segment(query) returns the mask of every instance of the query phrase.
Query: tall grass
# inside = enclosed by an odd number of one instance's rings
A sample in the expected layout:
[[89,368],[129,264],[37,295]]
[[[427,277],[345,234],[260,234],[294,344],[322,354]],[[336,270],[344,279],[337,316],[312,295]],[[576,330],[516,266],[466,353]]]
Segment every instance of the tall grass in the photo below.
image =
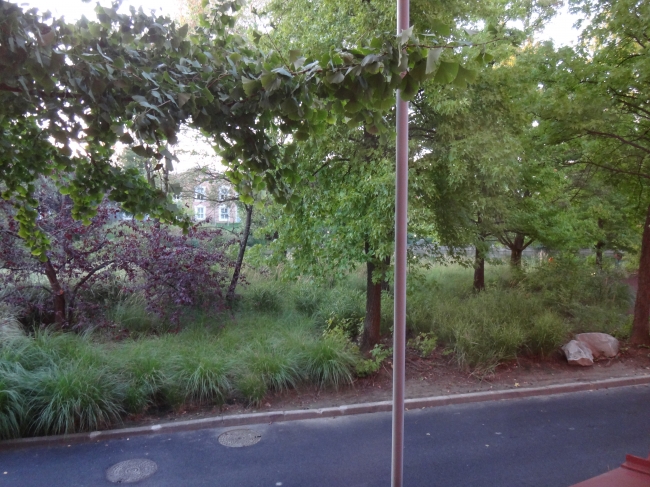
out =
[[107,366],[89,367],[87,363],[76,361],[39,370],[29,375],[23,387],[28,398],[28,408],[31,419],[29,426],[35,434],[54,434],[96,430],[118,421],[123,411],[124,385],[118,376]]
[[461,366],[489,371],[499,363],[525,353],[545,357],[557,350],[573,333],[585,331],[602,331],[624,337],[627,320],[625,314],[629,306],[629,292],[616,271],[598,271],[573,258],[560,259],[514,273],[508,266],[489,266],[487,272],[487,290],[478,294],[472,290],[472,270],[456,266],[434,268],[409,286],[407,325],[415,332],[432,332],[451,350]]
[[293,312],[263,314],[243,311],[233,320],[224,321],[218,316],[211,325],[203,319],[177,334],[145,336],[120,342],[99,341],[88,335],[42,331],[32,336],[21,336],[0,344],[0,437],[7,438],[27,434],[50,434],[94,430],[118,423],[125,413],[141,414],[153,408],[179,407],[185,404],[219,404],[239,398],[250,404],[259,405],[267,394],[309,383],[322,387],[337,386],[351,381],[357,355],[348,343],[322,339],[318,328],[303,315]]
[[20,436],[22,423],[26,413],[26,403],[24,395],[20,388],[24,372],[19,365],[5,360],[0,360],[0,439],[10,439]]
[[[0,439],[29,434],[67,433],[103,428],[120,421],[126,413],[141,414],[156,408],[176,408],[190,404],[218,404],[239,399],[258,406],[268,394],[306,385],[337,388],[351,382],[361,357],[354,344],[341,333],[322,333],[327,326],[339,327],[352,338],[357,333],[365,313],[364,292],[365,276],[357,271],[342,281],[322,286],[306,279],[290,283],[259,276],[246,290],[235,314],[210,315],[198,310],[182,315],[183,326],[173,333],[147,315],[145,302],[137,295],[123,296],[114,285],[97,292],[115,300],[110,317],[119,327],[131,331],[129,340],[108,342],[100,330],[82,335],[41,331],[0,334]],[[409,276],[407,322],[412,333],[449,349],[461,367],[489,372],[501,362],[525,354],[547,357],[576,331],[609,331],[624,336],[629,294],[616,272],[601,271],[570,260],[557,262],[512,273],[507,266],[488,266],[486,291],[478,294],[472,290],[472,270],[457,266],[437,267]],[[389,333],[392,326],[392,299],[390,293],[383,293],[382,332]]]

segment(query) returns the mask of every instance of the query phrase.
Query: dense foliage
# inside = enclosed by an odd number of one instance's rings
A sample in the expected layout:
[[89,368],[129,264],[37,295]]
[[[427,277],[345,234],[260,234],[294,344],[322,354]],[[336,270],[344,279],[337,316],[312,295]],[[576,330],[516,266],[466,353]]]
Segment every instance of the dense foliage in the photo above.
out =
[[19,234],[12,212],[13,206],[5,202],[0,203],[0,280],[3,290],[3,300],[21,309],[24,318],[55,322],[58,326],[75,327],[105,324],[101,317],[108,307],[98,296],[108,293],[106,297],[114,299],[116,292],[129,293],[142,292],[146,298],[148,310],[162,319],[177,319],[180,309],[189,306],[203,306],[218,310],[225,306],[225,286],[230,277],[232,262],[224,253],[225,243],[219,230],[193,226],[184,234],[175,229],[150,221],[124,220],[125,214],[104,200],[98,207],[96,215],[85,225],[72,217],[72,203],[69,197],[54,191],[49,181],[41,181],[34,196],[39,202],[38,229],[49,239],[51,247],[44,262],[30,251]]

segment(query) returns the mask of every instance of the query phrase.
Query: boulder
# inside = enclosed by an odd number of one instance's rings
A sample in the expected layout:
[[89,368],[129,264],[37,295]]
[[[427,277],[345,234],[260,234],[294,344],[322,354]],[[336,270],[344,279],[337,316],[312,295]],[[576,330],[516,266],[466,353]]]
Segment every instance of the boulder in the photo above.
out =
[[588,346],[583,343],[576,340],[571,340],[569,343],[565,344],[562,348],[569,364],[572,365],[589,366],[593,365],[593,356],[591,351]]
[[609,358],[614,357],[618,354],[619,348],[619,341],[612,336],[605,333],[598,333],[595,332],[591,333],[582,333],[575,336],[575,340],[585,344],[591,351],[595,359],[603,357]]

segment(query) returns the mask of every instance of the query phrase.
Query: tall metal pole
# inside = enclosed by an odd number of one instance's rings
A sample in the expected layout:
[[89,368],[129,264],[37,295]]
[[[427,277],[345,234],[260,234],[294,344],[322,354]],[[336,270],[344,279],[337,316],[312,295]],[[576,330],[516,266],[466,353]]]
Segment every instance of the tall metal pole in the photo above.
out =
[[[406,275],[407,253],[407,216],[408,194],[408,102],[402,100],[398,89],[396,105],[396,129],[397,133],[396,148],[396,195],[395,218],[395,265],[394,288],[395,293],[394,322],[393,389],[392,446],[392,487],[402,487],[403,483],[404,412],[405,383],[406,317]],[[397,0],[397,35],[409,28],[409,0]]]

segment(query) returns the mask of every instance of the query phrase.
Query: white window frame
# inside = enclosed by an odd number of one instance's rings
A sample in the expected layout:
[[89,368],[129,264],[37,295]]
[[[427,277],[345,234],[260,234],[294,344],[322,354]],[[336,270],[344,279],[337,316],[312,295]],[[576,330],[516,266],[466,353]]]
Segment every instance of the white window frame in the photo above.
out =
[[201,186],[197,186],[195,189],[195,199],[198,200],[205,200],[206,196],[206,191],[205,187]]
[[205,207],[201,206],[197,206],[196,208],[195,206],[195,219],[198,220],[205,220],[206,218]]
[[223,201],[227,200],[230,196],[230,191],[228,187],[226,186],[220,186],[218,192],[218,197],[219,201]]
[[[220,205],[219,208],[219,221],[224,222],[228,222],[230,219],[230,209],[228,205]],[[224,209],[225,211],[225,218],[224,215]]]

